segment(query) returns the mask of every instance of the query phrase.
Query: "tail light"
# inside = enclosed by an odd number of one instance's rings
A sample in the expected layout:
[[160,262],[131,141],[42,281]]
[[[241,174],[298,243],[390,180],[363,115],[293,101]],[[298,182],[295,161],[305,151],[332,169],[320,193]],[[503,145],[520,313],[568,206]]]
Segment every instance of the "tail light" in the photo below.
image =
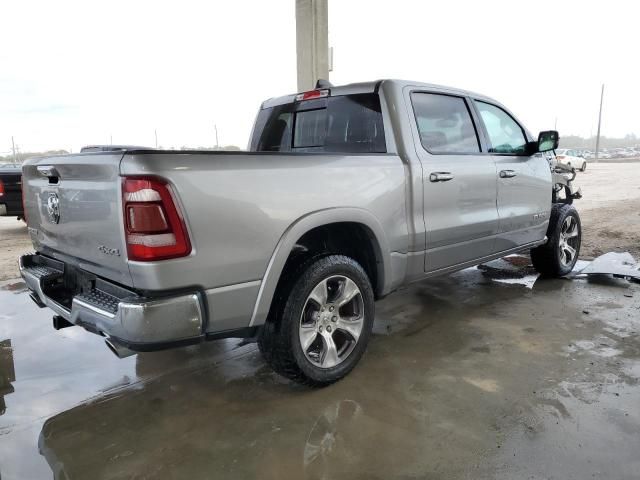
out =
[[565,156],[563,155],[558,155],[557,154],[556,159],[561,160],[565,159]]
[[3,197],[5,192],[5,189],[3,181],[0,178],[0,197]]
[[124,224],[128,256],[129,260],[144,261],[154,261],[187,256],[191,251],[191,245],[183,217],[177,206],[170,186],[166,181],[153,177],[128,177],[123,180],[122,190],[124,211]]
[[22,217],[26,224],[27,223],[28,223],[26,207],[25,202],[25,187],[23,183],[22,182],[22,176],[20,180],[21,187],[21,191],[22,207],[23,215]]

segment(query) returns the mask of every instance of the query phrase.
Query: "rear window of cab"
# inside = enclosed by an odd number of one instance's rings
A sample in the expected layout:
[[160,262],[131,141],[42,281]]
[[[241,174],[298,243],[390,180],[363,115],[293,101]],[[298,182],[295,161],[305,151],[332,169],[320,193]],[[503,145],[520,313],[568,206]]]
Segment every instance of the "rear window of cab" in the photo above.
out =
[[310,100],[304,100],[263,109],[259,112],[249,150],[261,152],[319,152],[342,153],[387,153],[379,94],[367,93],[322,98]]

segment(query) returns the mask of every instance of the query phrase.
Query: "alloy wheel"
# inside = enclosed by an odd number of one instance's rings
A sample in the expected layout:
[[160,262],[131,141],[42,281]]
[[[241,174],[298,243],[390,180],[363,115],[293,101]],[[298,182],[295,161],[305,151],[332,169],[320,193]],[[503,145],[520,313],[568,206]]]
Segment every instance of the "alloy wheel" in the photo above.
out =
[[353,351],[358,342],[364,326],[364,303],[361,291],[354,281],[344,275],[334,275],[323,280],[316,285],[307,297],[300,319],[299,328],[299,336],[300,344],[306,358],[316,366],[327,369],[332,368],[342,363]]
[[579,230],[578,223],[573,216],[567,216],[563,222],[559,238],[559,250],[561,263],[565,266],[569,266],[575,263],[579,241]]

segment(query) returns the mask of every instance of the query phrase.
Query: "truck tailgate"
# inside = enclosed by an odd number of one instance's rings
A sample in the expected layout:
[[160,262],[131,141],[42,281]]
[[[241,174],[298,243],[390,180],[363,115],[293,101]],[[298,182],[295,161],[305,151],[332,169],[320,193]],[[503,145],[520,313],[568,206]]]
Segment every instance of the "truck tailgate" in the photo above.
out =
[[124,285],[132,284],[127,262],[121,195],[121,180],[119,173],[123,152],[90,153],[28,160],[23,167],[23,184],[25,207],[29,230],[34,246],[38,251]]

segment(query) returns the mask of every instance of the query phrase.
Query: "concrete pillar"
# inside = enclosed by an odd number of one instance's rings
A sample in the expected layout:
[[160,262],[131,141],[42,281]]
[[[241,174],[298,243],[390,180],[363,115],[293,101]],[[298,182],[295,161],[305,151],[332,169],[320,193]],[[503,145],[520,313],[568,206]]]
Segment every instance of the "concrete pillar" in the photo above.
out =
[[297,81],[298,91],[305,91],[313,89],[318,79],[329,80],[328,18],[328,0],[296,0],[296,42],[297,64]]

